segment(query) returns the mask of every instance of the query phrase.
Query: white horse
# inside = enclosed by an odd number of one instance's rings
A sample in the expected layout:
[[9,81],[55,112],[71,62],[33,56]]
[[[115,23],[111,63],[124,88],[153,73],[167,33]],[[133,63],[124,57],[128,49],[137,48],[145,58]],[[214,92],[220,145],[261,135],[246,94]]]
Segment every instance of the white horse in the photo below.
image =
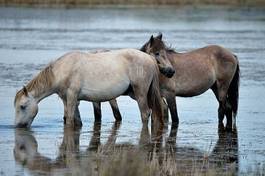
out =
[[82,100],[97,102],[109,101],[121,95],[130,95],[136,99],[141,113],[142,122],[148,122],[148,118],[151,112],[150,107],[156,119],[162,123],[161,96],[160,97],[158,72],[164,67],[171,72],[166,75],[171,76],[174,74],[172,66],[166,57],[157,55],[154,57],[138,50],[134,49],[122,49],[113,51],[97,53],[70,52],[50,64],[43,70],[32,80],[17,93],[14,101],[16,114],[15,123],[15,127],[30,127],[32,122],[38,111],[38,103],[46,97],[52,94],[57,93],[63,101],[65,109],[66,125],[79,128],[82,124],[78,108],[79,101]]

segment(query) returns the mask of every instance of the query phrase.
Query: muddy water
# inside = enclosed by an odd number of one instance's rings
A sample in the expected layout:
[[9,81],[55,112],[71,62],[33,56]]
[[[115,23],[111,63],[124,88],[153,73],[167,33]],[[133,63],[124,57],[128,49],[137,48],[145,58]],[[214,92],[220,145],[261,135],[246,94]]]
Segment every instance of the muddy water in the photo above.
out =
[[[16,131],[13,127],[14,116],[13,101],[15,93],[35,75],[48,63],[70,50],[80,50],[87,51],[99,49],[138,48],[147,41],[151,34],[155,34],[160,31],[164,33],[164,38],[170,46],[181,52],[205,46],[211,44],[218,44],[229,48],[239,57],[241,70],[241,79],[239,111],[237,121],[237,130],[233,133],[229,134],[218,132],[217,103],[212,92],[208,91],[201,96],[190,98],[177,98],[178,108],[180,119],[180,124],[173,141],[178,150],[180,160],[194,156],[216,155],[217,160],[223,163],[230,163],[241,173],[252,167],[258,167],[265,162],[265,121],[264,116],[265,90],[265,9],[255,8],[184,7],[180,8],[163,7],[154,9],[116,8],[65,9],[0,8],[0,108],[0,175],[32,175],[32,168],[22,162],[16,161],[13,151],[16,143],[25,143],[31,146],[38,144],[37,152],[42,157],[41,161],[55,162],[60,153],[60,147],[63,140],[68,134],[63,127],[63,106],[58,97],[54,95],[42,101],[39,106],[39,112],[32,126],[31,131]],[[117,144],[129,143],[138,146],[142,130],[142,126],[136,102],[127,97],[120,97],[118,101],[124,120],[115,135]],[[80,151],[86,151],[96,131],[93,121],[92,104],[87,102],[81,102],[80,109],[84,126],[80,132],[78,139]],[[100,130],[102,144],[106,143],[110,135],[114,121],[109,105],[104,102],[103,107],[103,120]],[[36,153],[36,148],[24,146],[20,149],[32,154]],[[170,134],[171,125],[169,124],[165,137]],[[224,164],[220,167],[231,167]]]

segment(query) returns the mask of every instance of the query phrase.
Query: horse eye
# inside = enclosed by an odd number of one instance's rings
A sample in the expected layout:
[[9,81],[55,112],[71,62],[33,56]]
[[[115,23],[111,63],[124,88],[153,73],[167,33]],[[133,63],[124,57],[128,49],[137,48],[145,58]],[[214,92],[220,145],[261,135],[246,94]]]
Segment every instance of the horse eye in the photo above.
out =
[[22,145],[18,148],[21,150],[25,150],[25,146],[23,145]]
[[23,110],[27,109],[26,108],[26,106],[22,105],[19,107]]
[[158,52],[156,52],[155,55],[157,57],[161,54]]

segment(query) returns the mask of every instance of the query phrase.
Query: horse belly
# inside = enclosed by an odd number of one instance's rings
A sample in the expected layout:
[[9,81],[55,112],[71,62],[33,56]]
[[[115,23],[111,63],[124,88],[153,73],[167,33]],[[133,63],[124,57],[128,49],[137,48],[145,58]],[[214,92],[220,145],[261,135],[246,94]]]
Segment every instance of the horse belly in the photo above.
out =
[[89,80],[84,81],[82,85],[79,97],[80,100],[85,100],[90,101],[101,102],[110,100],[119,96],[123,94],[128,88],[130,84],[130,80],[125,76],[124,77],[118,76],[114,76],[110,77],[106,76],[107,77],[102,77],[97,79]]
[[210,88],[211,88],[215,81],[214,77],[207,77],[203,78],[203,77],[200,79],[194,79],[187,81],[182,81],[180,82],[182,83],[177,85],[176,94],[177,96],[188,97],[196,96],[201,94],[208,90]]

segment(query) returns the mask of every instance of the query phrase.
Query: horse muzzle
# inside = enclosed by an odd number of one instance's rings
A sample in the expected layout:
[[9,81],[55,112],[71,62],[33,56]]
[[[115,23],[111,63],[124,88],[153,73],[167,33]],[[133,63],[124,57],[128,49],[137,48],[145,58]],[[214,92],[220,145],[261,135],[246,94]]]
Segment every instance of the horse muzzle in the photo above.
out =
[[161,68],[159,69],[162,74],[169,78],[173,77],[174,73],[175,75],[175,70],[169,67],[165,67],[167,68]]
[[17,128],[28,128],[29,126],[29,124],[27,123],[19,123],[14,126]]

